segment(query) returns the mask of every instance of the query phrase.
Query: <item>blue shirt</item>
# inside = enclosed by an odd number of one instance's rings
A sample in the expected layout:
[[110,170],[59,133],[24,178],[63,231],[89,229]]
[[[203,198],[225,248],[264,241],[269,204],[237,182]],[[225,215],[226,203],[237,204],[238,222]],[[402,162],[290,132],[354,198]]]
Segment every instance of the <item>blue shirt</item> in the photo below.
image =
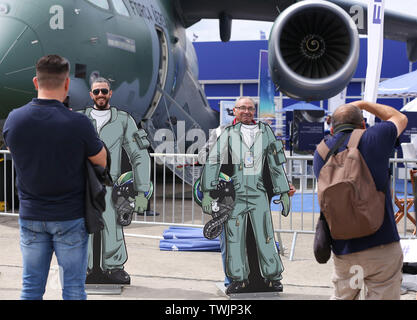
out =
[[85,169],[85,162],[87,157],[95,155],[100,151],[103,145],[90,121],[85,115],[71,111],[60,102],[56,100],[33,99],[30,103],[12,111],[7,118],[3,130],[4,139],[11,152],[16,170],[16,183],[20,202],[19,211],[20,217],[24,219],[44,221],[55,221],[70,220],[84,217]]
[[[387,244],[392,242],[399,241],[399,237],[396,224],[394,218],[390,188],[389,169],[389,159],[392,155],[394,151],[394,147],[397,136],[397,128],[391,121],[383,121],[367,129],[362,136],[358,148],[362,155],[374,179],[377,190],[385,192],[385,212],[383,224],[377,232],[371,235],[365,237],[348,240],[336,240],[332,239],[332,251],[337,255],[341,255],[360,251],[380,245]],[[314,155],[314,159],[313,163],[315,175],[318,179],[321,168],[325,163],[316,150]],[[334,137],[330,136],[327,137],[326,145],[331,149],[337,140],[343,134],[339,132]],[[349,139],[348,137],[344,144],[338,151],[344,150]]]

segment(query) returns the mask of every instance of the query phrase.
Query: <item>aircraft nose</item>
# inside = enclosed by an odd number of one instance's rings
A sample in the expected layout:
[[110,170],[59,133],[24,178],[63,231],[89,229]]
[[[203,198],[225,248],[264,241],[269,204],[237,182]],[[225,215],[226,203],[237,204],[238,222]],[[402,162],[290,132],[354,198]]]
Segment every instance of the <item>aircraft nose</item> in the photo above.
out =
[[26,24],[14,18],[4,17],[0,17],[0,111],[0,118],[4,118],[4,113],[9,111],[13,108],[22,105],[35,96],[36,92],[32,83],[32,79],[35,74],[35,66],[36,62],[43,54],[43,50],[40,41],[34,31]]

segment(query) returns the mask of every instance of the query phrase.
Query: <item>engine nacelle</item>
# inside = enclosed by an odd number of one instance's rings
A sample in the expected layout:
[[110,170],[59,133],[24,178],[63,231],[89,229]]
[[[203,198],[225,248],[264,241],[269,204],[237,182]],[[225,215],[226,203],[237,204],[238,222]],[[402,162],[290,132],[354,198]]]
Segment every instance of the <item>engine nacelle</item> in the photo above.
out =
[[282,93],[294,99],[307,101],[327,99],[334,96],[343,90],[348,84],[353,76],[356,69],[359,57],[359,38],[357,28],[349,15],[342,9],[331,2],[318,0],[306,0],[293,5],[288,8],[279,15],[272,28],[269,40],[269,66],[271,77],[275,84]]

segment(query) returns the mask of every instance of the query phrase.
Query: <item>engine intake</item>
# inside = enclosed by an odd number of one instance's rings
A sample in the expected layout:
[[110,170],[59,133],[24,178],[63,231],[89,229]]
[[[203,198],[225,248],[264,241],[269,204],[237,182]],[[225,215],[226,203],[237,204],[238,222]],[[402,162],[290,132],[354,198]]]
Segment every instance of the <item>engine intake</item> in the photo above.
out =
[[336,95],[345,88],[353,76],[357,66],[359,55],[359,38],[357,29],[351,17],[341,8],[330,2],[318,0],[306,0],[293,5],[282,12],[276,20],[271,30],[269,42],[269,66],[272,79],[281,92],[294,99],[307,101],[327,99]]

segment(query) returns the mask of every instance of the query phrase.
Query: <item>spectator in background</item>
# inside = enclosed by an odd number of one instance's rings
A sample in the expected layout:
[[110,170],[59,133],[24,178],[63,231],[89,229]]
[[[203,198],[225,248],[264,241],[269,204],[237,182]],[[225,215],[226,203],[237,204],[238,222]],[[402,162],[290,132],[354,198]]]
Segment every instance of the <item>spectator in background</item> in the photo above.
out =
[[329,115],[325,118],[324,125],[324,135],[326,135],[330,134],[331,120],[331,115]]

